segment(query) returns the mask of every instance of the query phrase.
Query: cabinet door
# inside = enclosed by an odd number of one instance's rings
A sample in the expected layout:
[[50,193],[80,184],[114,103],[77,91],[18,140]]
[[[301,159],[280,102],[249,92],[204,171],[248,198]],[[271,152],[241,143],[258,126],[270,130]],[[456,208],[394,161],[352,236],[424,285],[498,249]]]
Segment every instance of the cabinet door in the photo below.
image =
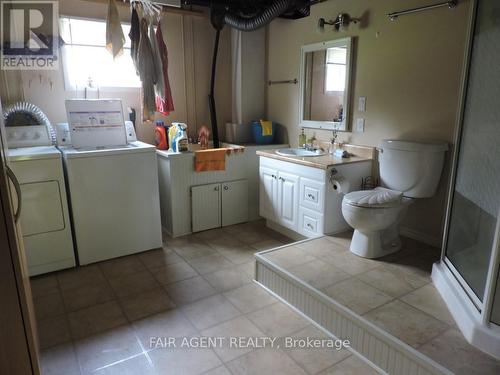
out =
[[196,232],[216,228],[221,226],[221,185],[217,183],[218,184],[210,184],[191,187],[192,224],[192,231]]
[[278,172],[278,186],[279,184],[278,192],[279,224],[280,224],[293,230],[297,230],[298,226],[298,209],[299,187],[299,177],[295,175],[283,172]]
[[261,216],[267,219],[274,220],[276,219],[277,206],[278,202],[277,197],[277,171],[266,167],[260,167],[259,172],[260,176],[259,189],[260,191],[259,208],[260,217]]
[[222,186],[222,226],[226,226],[240,223],[248,221],[248,180],[238,180],[236,181],[226,182],[221,184]]

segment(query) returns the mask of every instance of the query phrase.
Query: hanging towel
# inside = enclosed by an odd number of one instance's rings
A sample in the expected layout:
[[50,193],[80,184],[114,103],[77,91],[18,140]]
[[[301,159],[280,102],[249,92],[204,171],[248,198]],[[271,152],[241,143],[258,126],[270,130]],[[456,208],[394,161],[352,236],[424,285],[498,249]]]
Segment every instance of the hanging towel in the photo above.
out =
[[163,97],[156,96],[156,107],[157,111],[165,115],[169,115],[170,112],[174,111],[174,106],[172,94],[168,76],[168,52],[167,47],[164,40],[161,25],[161,19],[157,26],[156,35],[159,54],[162,64],[163,87],[164,93]]
[[154,86],[156,82],[156,74],[153,54],[151,45],[148,34],[148,24],[145,18],[142,18],[140,22],[140,39],[138,47],[137,62],[137,66],[142,84],[142,104],[143,120],[148,121],[153,121],[156,107],[155,99]]
[[195,151],[195,172],[210,171],[218,171],[225,170],[225,165],[226,149],[222,148],[221,149],[217,149],[201,150]]
[[121,25],[118,11],[117,6],[115,0],[109,0],[108,11],[106,23],[106,48],[113,56],[115,58],[123,53],[123,47],[125,43],[125,39]]
[[149,27],[149,37],[151,44],[155,67],[156,79],[155,89],[156,97],[164,98],[164,82],[163,75],[162,62],[160,57],[158,44],[153,25],[151,24]]
[[131,25],[130,30],[128,35],[131,41],[131,57],[133,61],[137,73],[138,75],[137,57],[138,47],[140,39],[140,23],[138,14],[136,8],[132,6]]
[[272,122],[270,121],[260,120],[261,125],[262,129],[262,136],[269,136],[273,134],[272,126]]

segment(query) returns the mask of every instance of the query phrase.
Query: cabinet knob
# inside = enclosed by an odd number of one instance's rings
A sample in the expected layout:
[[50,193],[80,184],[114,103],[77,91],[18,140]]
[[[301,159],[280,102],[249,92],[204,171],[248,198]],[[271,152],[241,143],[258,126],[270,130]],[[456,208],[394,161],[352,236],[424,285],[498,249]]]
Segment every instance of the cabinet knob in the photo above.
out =
[[219,187],[217,186],[218,187],[214,187],[214,191],[219,191]]
[[224,188],[224,190],[228,190],[230,188],[226,185],[222,188]]
[[312,224],[308,223],[307,222],[307,227],[308,227],[312,229],[313,229],[313,228]]
[[308,196],[310,199],[314,200],[314,195],[313,195],[309,193]]
[[271,175],[272,177],[272,178],[276,179],[276,176],[275,175]]

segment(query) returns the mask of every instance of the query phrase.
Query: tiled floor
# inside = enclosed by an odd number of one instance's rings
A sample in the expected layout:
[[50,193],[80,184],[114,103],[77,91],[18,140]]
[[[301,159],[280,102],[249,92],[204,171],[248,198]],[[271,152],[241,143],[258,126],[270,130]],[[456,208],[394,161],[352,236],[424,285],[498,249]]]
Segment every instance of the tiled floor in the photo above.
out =
[[403,248],[400,252],[375,260],[361,258],[348,251],[352,233],[348,232],[337,236],[329,236],[287,246],[264,254],[265,258],[291,273],[306,283],[347,307],[355,313],[362,316],[404,342],[420,351],[457,374],[500,374],[500,362],[469,345],[455,325],[454,320],[430,279],[432,264],[439,259],[439,250],[409,239],[403,239]]
[[[370,374],[375,372],[362,361],[345,350],[279,349],[230,348],[224,345],[213,348],[151,348],[150,337],[257,337],[270,336],[324,337],[323,333],[261,288],[252,282],[255,252],[285,244],[290,240],[266,228],[262,221],[199,233],[178,239],[166,239],[164,248],[80,268],[34,278],[32,284],[37,316],[43,374],[177,374],[351,374]],[[345,280],[350,276],[339,271],[338,280]],[[335,277],[323,282],[322,286],[337,281]],[[416,295],[413,303],[419,303],[421,296]],[[310,278],[316,267],[313,263]]]

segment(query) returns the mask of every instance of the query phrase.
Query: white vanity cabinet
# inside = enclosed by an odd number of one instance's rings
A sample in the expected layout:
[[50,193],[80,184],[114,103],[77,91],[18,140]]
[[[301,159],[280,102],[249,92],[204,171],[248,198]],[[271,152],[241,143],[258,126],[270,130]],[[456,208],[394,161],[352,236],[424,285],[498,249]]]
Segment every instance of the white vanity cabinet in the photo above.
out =
[[259,187],[259,209],[260,215],[268,220],[268,224],[276,229],[282,227],[307,237],[313,237],[345,231],[349,228],[341,213],[341,206],[343,194],[334,189],[331,181],[341,176],[350,183],[350,190],[360,190],[362,179],[371,174],[371,160],[366,160],[353,163],[344,163],[340,161],[335,165],[320,167],[307,166],[296,163],[263,156],[261,154],[259,169],[260,182]]

